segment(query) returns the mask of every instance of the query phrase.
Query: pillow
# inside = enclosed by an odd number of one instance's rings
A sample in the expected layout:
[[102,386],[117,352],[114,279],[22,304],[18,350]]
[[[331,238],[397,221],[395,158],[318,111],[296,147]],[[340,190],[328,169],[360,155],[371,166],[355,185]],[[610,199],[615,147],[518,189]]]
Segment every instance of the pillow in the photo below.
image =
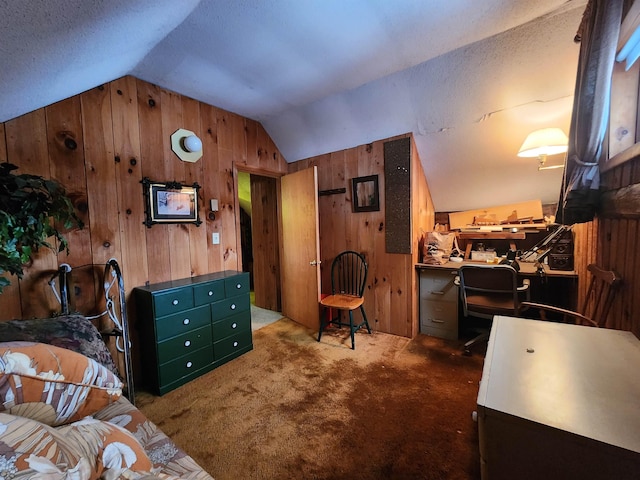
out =
[[107,480],[121,478],[124,472],[150,473],[153,467],[152,463],[141,445],[133,435],[125,429],[109,422],[98,420],[89,417],[71,424],[62,426],[57,429],[69,442],[74,444],[82,458],[87,458],[93,466],[95,475]]
[[92,479],[143,478],[152,474],[152,464],[143,449],[131,433],[115,425],[88,417],[78,422],[56,428],[48,426],[34,420],[0,412],[0,469],[3,478],[13,478],[19,473],[22,478],[74,478],[79,480]]
[[121,396],[123,383],[113,373],[95,361],[73,351],[45,344],[29,342],[5,342],[0,344],[0,411],[30,418],[52,426],[56,426],[72,422],[94,413],[114,402]]
[[98,330],[90,320],[79,314],[73,314],[44,319],[16,320],[0,321],[0,342],[17,341],[26,341],[49,344],[69,349],[93,359],[106,367],[115,374],[120,375],[111,354]]
[[4,413],[0,413],[0,447],[3,478],[13,478],[18,472],[26,478],[54,478],[54,474],[60,474],[58,478],[63,478],[65,472],[71,473],[68,478],[89,479],[91,475],[91,466],[88,459],[82,457],[70,442],[53,428],[33,420]]

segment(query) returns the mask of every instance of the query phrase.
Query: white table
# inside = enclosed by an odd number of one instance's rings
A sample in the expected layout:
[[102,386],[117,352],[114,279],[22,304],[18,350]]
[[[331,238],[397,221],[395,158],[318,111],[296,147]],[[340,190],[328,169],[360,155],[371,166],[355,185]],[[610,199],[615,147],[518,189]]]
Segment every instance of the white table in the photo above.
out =
[[640,479],[640,341],[630,332],[498,316],[494,318],[477,401],[482,475],[482,480],[513,479],[549,480],[556,479]]

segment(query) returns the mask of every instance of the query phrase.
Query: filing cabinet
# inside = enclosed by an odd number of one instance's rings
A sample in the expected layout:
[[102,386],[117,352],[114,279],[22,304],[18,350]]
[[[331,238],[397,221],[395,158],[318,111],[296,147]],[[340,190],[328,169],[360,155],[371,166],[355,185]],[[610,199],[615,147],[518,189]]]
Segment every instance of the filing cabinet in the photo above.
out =
[[419,275],[419,299],[420,332],[426,334],[448,339],[458,339],[458,290],[454,282],[456,271],[445,269],[421,269]]
[[143,373],[142,380],[152,392],[162,395],[253,349],[252,340],[249,289],[249,274],[235,271],[226,271],[134,288],[133,292],[137,309],[137,323],[140,334]]

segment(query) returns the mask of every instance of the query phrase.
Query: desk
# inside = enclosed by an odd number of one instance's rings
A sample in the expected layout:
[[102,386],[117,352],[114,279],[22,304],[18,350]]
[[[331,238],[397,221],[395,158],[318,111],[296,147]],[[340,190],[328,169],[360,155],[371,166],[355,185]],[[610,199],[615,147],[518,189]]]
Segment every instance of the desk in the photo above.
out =
[[482,480],[516,479],[523,480],[588,479],[593,480],[616,479],[638,479],[640,474],[640,377],[637,373],[640,362],[640,341],[630,332],[501,316],[496,316],[493,321],[477,402]]
[[[483,262],[464,261],[460,263],[450,261],[443,264],[416,264],[415,268],[419,275],[419,302],[420,332],[442,338],[453,339],[458,339],[459,307],[458,288],[452,283],[458,270],[462,264],[478,264]],[[577,300],[577,282],[578,276],[575,271],[550,270],[548,266],[544,266],[544,276],[539,276],[533,263],[519,262],[520,269],[518,273],[520,278],[527,278],[531,281],[530,290],[531,300],[536,302],[550,304],[575,311]]]

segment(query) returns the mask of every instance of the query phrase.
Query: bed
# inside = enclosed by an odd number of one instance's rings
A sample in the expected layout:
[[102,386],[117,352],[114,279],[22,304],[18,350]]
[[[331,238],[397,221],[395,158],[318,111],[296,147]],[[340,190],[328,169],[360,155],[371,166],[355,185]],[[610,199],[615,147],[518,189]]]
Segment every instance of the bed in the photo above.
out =
[[[71,478],[78,479],[151,478],[212,480],[211,476],[149,420],[135,406],[135,392],[131,362],[131,344],[126,313],[124,282],[117,260],[111,259],[105,265],[77,267],[90,273],[77,273],[68,265],[62,265],[50,281],[60,303],[60,314],[44,319],[19,319],[0,322],[0,468],[3,478]],[[86,291],[95,291],[97,300],[91,308],[86,308]],[[80,287],[77,282],[84,278],[91,288]]]

